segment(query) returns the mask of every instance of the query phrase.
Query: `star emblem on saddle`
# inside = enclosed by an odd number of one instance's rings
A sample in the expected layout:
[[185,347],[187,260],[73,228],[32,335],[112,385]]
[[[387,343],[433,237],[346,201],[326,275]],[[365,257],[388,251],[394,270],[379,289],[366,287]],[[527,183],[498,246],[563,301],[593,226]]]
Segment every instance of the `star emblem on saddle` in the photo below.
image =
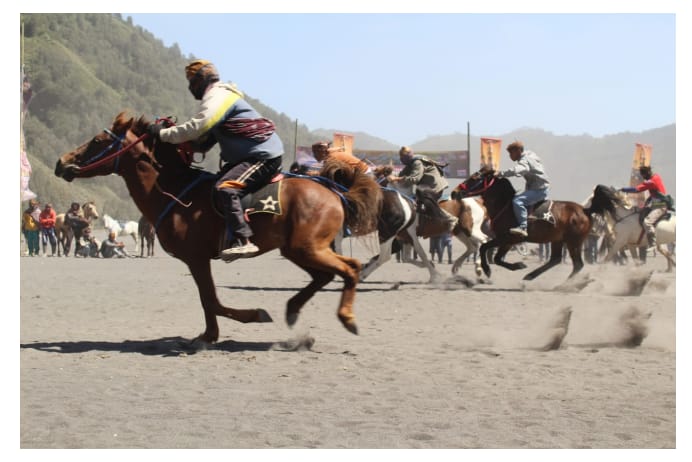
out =
[[267,210],[276,211],[276,206],[279,202],[274,200],[272,196],[271,195],[266,198],[266,199],[258,201],[264,205],[263,210],[265,211]]
[[544,213],[542,219],[546,221],[551,222],[554,220],[554,217],[551,211],[550,210]]

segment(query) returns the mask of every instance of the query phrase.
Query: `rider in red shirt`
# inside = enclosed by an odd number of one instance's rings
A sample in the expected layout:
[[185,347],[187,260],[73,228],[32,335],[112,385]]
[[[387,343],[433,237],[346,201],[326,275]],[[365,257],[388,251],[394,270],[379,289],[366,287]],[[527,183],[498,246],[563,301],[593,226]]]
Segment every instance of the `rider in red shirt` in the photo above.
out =
[[643,220],[643,225],[646,231],[649,247],[656,247],[655,224],[660,217],[666,213],[668,207],[668,203],[666,199],[666,190],[660,175],[653,173],[650,166],[640,166],[639,171],[644,181],[634,187],[630,187],[620,188],[624,192],[638,192],[649,191],[649,196],[646,201],[642,212]]

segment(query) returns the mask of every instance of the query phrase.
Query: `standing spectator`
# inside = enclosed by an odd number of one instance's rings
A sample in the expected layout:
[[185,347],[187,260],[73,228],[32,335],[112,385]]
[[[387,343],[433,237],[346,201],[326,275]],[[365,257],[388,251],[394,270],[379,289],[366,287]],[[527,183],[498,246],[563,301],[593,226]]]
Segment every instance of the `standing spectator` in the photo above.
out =
[[546,261],[550,258],[550,243],[548,242],[543,242],[538,244],[538,253],[539,259],[541,262]]
[[[75,242],[75,255],[76,255],[81,245],[80,240],[83,230],[89,226],[89,221],[82,216],[79,203],[73,202],[70,208],[65,215],[65,223],[72,229]],[[71,239],[68,239],[65,248],[65,255],[68,254],[71,244]]]
[[452,234],[453,233],[449,232],[445,234],[438,237],[439,241],[439,246],[440,264],[443,257],[446,249],[447,254],[448,264],[452,264]]
[[46,203],[43,210],[40,214],[39,219],[41,234],[42,247],[44,257],[46,254],[47,243],[50,242],[51,248],[51,256],[55,256],[56,246],[57,242],[55,232],[55,228],[56,214],[50,203]]
[[37,200],[31,199],[27,208],[23,213],[22,218],[22,230],[26,240],[28,248],[28,256],[39,256],[39,251],[40,211]]
[[436,254],[438,257],[438,262],[441,263],[442,261],[442,255],[440,243],[440,236],[431,236],[429,239],[430,242],[429,245],[430,258],[434,263]]
[[110,232],[108,238],[108,239],[103,241],[100,249],[101,255],[105,258],[111,258],[113,257],[122,258],[130,256],[126,252],[124,243],[120,241],[115,240],[116,235],[114,232]]
[[606,223],[603,217],[597,214],[591,214],[592,226],[586,239],[584,247],[585,256],[584,257],[586,262],[590,264],[597,264],[598,254],[599,240],[606,230]]

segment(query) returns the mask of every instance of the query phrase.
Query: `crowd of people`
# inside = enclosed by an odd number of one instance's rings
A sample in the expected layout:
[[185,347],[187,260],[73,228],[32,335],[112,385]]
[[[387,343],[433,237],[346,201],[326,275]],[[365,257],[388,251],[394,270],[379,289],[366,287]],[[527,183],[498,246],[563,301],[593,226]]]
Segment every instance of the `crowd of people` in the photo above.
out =
[[[58,247],[63,244],[58,240],[58,234],[56,230],[57,215],[51,203],[46,202],[41,209],[38,199],[31,199],[27,207],[22,213],[21,228],[25,243],[27,248],[24,254],[30,257],[55,257],[61,253]],[[123,258],[133,256],[128,253],[123,242],[117,241],[115,233],[111,232],[106,240],[100,242],[92,234],[92,229],[88,220],[81,216],[79,203],[73,202],[64,217],[64,225],[69,227],[73,234],[75,242],[74,257],[90,258]],[[62,248],[62,252],[66,257],[70,248]]]

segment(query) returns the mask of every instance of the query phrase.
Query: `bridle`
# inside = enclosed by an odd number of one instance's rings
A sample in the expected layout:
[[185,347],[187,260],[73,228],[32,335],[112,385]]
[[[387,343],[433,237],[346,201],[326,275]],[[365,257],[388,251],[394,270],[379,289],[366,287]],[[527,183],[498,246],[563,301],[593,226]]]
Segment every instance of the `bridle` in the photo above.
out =
[[[119,136],[109,129],[105,128],[103,131],[113,139],[112,143],[99,153],[88,160],[86,164],[80,167],[81,172],[92,170],[115,159],[114,173],[118,171],[119,160],[120,156],[130,150],[141,141],[150,136],[146,133],[140,136],[132,143],[126,146],[123,143],[125,136]],[[119,150],[109,154],[106,153],[115,148]]]

